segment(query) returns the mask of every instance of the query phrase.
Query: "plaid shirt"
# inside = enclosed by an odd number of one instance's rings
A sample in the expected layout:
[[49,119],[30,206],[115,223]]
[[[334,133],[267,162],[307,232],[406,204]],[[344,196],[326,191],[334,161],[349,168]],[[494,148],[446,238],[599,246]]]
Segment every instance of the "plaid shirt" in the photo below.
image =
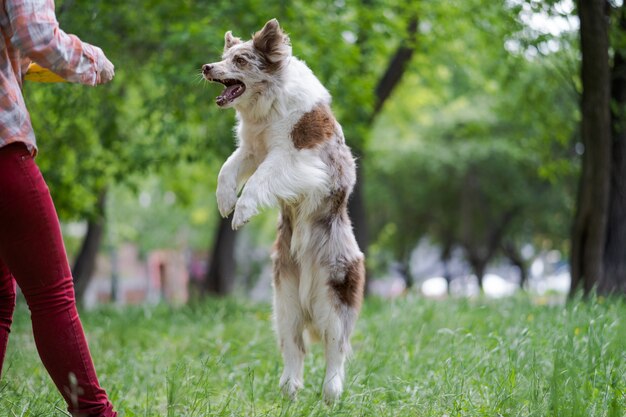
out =
[[21,90],[23,77],[31,60],[52,71],[69,81],[94,86],[99,80],[99,74],[105,61],[103,52],[99,48],[83,42],[74,35],[68,35],[60,29],[56,19],[54,0],[0,0],[0,85],[2,93],[0,97],[0,147],[16,141],[25,142],[33,154],[37,152],[35,136]]

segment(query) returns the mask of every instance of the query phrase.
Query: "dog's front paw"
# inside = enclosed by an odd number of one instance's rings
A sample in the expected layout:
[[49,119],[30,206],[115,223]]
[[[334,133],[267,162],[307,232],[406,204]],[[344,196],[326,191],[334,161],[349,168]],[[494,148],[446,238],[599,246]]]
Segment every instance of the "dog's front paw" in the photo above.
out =
[[236,191],[225,187],[218,187],[216,195],[217,199],[218,209],[222,217],[226,218],[233,210],[237,202],[237,198]]
[[233,217],[232,226],[233,230],[237,230],[244,225],[249,222],[250,218],[257,213],[256,206],[252,204],[245,198],[240,198],[237,202],[235,206],[235,211]]

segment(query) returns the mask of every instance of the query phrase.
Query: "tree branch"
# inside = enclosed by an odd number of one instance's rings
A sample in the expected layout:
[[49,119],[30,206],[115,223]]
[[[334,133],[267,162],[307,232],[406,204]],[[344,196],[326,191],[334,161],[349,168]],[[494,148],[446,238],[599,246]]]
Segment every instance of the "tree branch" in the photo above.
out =
[[374,108],[370,118],[370,122],[378,115],[384,104],[401,80],[412,57],[415,50],[418,22],[417,16],[413,16],[410,20],[408,26],[406,39],[400,44],[389,64],[384,74],[379,81],[375,89],[376,99]]

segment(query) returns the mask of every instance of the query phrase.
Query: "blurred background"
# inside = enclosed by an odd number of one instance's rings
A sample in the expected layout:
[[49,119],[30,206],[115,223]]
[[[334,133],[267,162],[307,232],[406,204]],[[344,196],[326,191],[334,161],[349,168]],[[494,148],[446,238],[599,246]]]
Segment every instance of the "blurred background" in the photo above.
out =
[[[40,147],[38,161],[57,205],[73,269],[78,297],[87,308],[102,304],[181,303],[204,296],[233,294],[259,299],[271,298],[270,252],[278,211],[269,209],[236,234],[219,216],[214,195],[219,167],[234,149],[234,110],[219,110],[214,102],[222,87],[201,81],[200,65],[220,59],[225,30],[246,39],[274,16],[291,38],[294,55],[305,61],[334,97],[332,106],[359,164],[358,183],[349,207],[360,246],[367,256],[369,293],[393,298],[412,291],[431,297],[476,296],[504,297],[523,289],[543,303],[563,302],[570,290],[626,291],[623,240],[626,223],[619,215],[626,185],[609,177],[623,171],[623,160],[611,161],[609,152],[623,142],[620,126],[626,87],[607,89],[623,71],[624,7],[621,2],[607,2],[602,16],[577,8],[573,0],[549,1],[521,0],[492,1],[474,0],[424,1],[391,0],[225,1],[97,0],[86,2],[56,0],[57,16],[63,30],[101,47],[117,68],[113,83],[95,90],[76,85],[25,83],[25,93]],[[581,104],[594,99],[582,92],[597,92],[603,104],[591,108],[611,116],[594,125]],[[586,31],[580,17],[605,21],[605,31]],[[586,84],[585,62],[595,62],[593,84]],[[589,183],[581,172],[602,172],[604,176]]]

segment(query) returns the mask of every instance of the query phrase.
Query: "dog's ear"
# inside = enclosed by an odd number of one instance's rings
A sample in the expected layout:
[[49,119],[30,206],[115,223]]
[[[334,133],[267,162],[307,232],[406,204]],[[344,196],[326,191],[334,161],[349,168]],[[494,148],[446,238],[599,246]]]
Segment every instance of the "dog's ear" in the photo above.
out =
[[225,41],[224,48],[224,52],[231,48],[234,45],[241,43],[241,39],[233,36],[231,31],[229,31],[225,33],[225,38],[224,36]]
[[291,55],[291,47],[289,37],[281,28],[277,20],[273,19],[266,23],[262,30],[253,35],[253,46],[266,57],[268,61],[272,64],[278,63]]

